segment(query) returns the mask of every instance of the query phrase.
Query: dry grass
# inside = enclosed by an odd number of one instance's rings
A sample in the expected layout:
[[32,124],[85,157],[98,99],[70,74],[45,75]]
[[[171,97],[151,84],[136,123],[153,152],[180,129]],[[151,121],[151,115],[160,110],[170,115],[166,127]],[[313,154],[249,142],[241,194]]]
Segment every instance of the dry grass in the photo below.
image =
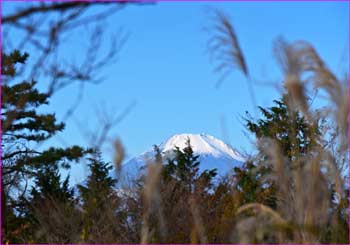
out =
[[[339,164],[348,160],[345,156],[342,160],[338,157],[347,153],[348,112],[349,108],[348,87],[328,69],[312,45],[304,41],[290,43],[278,38],[274,50],[284,75],[284,85],[288,100],[288,108],[289,112],[301,111],[308,122],[316,124],[323,119],[328,119],[332,115],[330,130],[333,136],[325,145],[322,136],[318,140],[320,145],[311,149],[309,154],[304,154],[297,149],[293,149],[295,154],[293,158],[286,157],[274,139],[264,138],[258,139],[257,146],[267,157],[260,165],[273,169],[266,178],[277,185],[276,198],[278,206],[274,209],[257,201],[242,205],[238,202],[236,190],[228,189],[214,204],[196,194],[176,192],[176,185],[171,182],[166,185],[162,181],[163,160],[159,159],[148,164],[140,196],[143,202],[138,208],[140,221],[139,226],[132,232],[139,232],[139,236],[128,241],[143,243],[207,243],[214,242],[255,243],[320,243],[325,240],[325,232],[337,242],[339,221],[339,210],[344,210],[342,206],[346,202],[345,181]],[[222,72],[224,78],[233,69],[238,69],[247,77],[250,84],[248,68],[232,24],[227,17],[220,12],[216,12],[214,35],[209,44],[213,56],[219,63],[215,71]],[[328,96],[329,106],[318,113],[309,103],[309,86],[324,91]],[[116,153],[115,163],[119,173],[124,155],[124,150],[118,140],[115,145]],[[333,202],[336,195],[342,202]],[[214,201],[215,193],[208,199]],[[344,233],[339,235],[344,241]],[[337,150],[332,151],[330,145]]]
[[[116,237],[103,230],[93,231],[98,240],[89,240],[90,243],[99,242],[160,243],[208,243],[212,242],[257,243],[320,243],[324,241],[325,233],[329,233],[330,241],[338,242],[339,213],[344,210],[348,211],[348,195],[341,166],[348,162],[349,105],[348,88],[346,82],[350,79],[340,80],[329,70],[312,45],[304,41],[291,43],[278,39],[274,50],[284,75],[283,79],[288,99],[288,109],[293,112],[297,110],[302,112],[308,122],[316,123],[323,118],[331,121],[330,133],[334,136],[327,144],[314,147],[307,155],[297,151],[292,159],[285,156],[274,138],[258,138],[257,146],[267,157],[260,165],[270,167],[273,171],[266,177],[277,185],[276,199],[278,206],[274,209],[256,201],[242,205],[237,199],[238,193],[232,189],[225,190],[218,199],[214,198],[216,193],[205,198],[195,193],[177,192],[175,184],[169,181],[166,186],[162,180],[163,161],[159,159],[146,165],[147,170],[141,190],[135,188],[126,203],[128,214],[135,216],[134,226],[128,228],[129,233]],[[234,69],[241,71],[247,78],[254,105],[255,99],[246,60],[240,47],[233,25],[223,13],[217,11],[213,31],[214,35],[209,41],[209,47],[212,52],[212,56],[219,63],[215,71],[223,73],[220,82]],[[80,222],[75,215],[62,216],[65,208],[56,203],[50,203],[49,213],[38,212],[37,216],[42,225],[38,232],[42,234],[52,234],[45,240],[53,243],[82,242],[75,224]],[[319,113],[309,104],[308,91],[309,86],[327,93],[329,105]],[[116,153],[114,161],[119,177],[121,172],[121,164],[125,156],[125,152],[121,142],[117,140],[114,145]],[[117,226],[122,224],[110,219],[100,220]],[[340,198],[339,202],[332,201],[336,195]],[[57,230],[65,234],[53,234]],[[344,241],[344,232],[340,235]],[[347,217],[346,222],[348,228],[349,222]],[[345,155],[345,159],[338,157]],[[213,222],[216,227],[211,226]]]

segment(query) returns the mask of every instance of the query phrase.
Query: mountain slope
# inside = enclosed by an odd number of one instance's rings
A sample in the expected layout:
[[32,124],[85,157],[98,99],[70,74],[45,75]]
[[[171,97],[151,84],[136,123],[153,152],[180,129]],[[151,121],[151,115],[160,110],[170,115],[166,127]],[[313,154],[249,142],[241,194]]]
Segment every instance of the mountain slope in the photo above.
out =
[[[200,170],[211,169],[216,168],[219,176],[222,176],[226,174],[234,167],[243,165],[244,158],[236,151],[231,147],[215,137],[205,134],[178,134],[171,137],[167,140],[159,145],[159,148],[162,153],[164,158],[171,157],[172,151],[176,146],[182,149],[186,147],[187,138],[189,140],[195,155],[199,155],[200,165]],[[123,165],[123,172],[131,177],[136,176],[140,168],[153,160],[155,154],[153,148],[132,159]]]

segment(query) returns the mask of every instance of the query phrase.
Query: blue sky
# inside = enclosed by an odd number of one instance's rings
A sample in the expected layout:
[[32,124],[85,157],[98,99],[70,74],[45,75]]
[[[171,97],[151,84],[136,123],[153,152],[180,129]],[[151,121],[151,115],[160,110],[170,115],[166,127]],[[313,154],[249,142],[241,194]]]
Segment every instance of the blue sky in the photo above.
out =
[[[123,121],[114,127],[110,134],[111,138],[119,137],[124,144],[129,157],[136,155],[163,141],[172,135],[178,133],[206,133],[225,140],[237,149],[248,150],[253,148],[243,132],[244,128],[240,119],[246,110],[253,112],[253,107],[251,103],[245,78],[237,71],[232,72],[219,89],[214,88],[220,76],[213,72],[214,65],[210,62],[206,47],[206,43],[210,35],[202,29],[211,23],[205,10],[207,5],[216,7],[229,15],[234,25],[251,74],[254,80],[281,83],[282,76],[274,59],[272,49],[274,40],[281,36],[290,41],[303,39],[312,43],[329,66],[340,75],[348,69],[349,37],[349,2],[312,2],[296,3],[288,2],[278,3],[274,2],[254,3],[225,2],[219,3],[197,2],[188,3],[174,2],[161,2],[153,5],[130,6],[108,19],[105,24],[107,32],[114,32],[121,27],[130,34],[118,57],[118,61],[102,71],[107,78],[101,85],[87,85],[81,104],[74,116],[91,130],[99,127],[96,118],[96,108],[103,105],[110,112],[119,113],[132,102],[137,103]],[[59,119],[70,104],[69,99],[76,95],[76,87],[72,86],[58,93],[52,98],[49,110],[55,111]],[[70,119],[67,123],[66,131],[59,136],[69,143],[87,144],[80,126],[76,125],[76,120]],[[254,87],[258,104],[264,106],[271,105],[272,100],[279,97],[279,92],[272,86],[259,86]],[[63,55],[79,57],[79,50],[83,36],[79,33],[71,36],[66,51]],[[107,160],[112,158],[112,147],[106,147],[104,153]],[[14,7],[6,2],[3,6],[3,14]],[[229,136],[224,138],[222,127],[223,119]]]

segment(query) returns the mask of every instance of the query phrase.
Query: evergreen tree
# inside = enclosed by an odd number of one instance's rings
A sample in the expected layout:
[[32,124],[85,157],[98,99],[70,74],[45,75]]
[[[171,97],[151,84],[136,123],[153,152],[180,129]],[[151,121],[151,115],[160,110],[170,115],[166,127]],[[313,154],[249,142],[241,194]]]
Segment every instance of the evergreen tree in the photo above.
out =
[[28,240],[43,243],[71,243],[78,242],[79,235],[80,215],[76,205],[73,188],[69,188],[69,175],[62,182],[60,173],[57,165],[49,165],[39,170],[34,180],[35,184],[31,189],[29,197],[26,200],[23,196],[22,202],[24,209],[25,207],[24,217],[30,225],[28,232],[32,237]]
[[232,186],[234,190],[236,195],[237,201],[239,205],[243,205],[249,203],[257,202],[271,207],[272,208],[276,208],[276,187],[273,182],[265,177],[271,172],[271,168],[267,166],[258,166],[251,162],[247,162],[241,167],[235,167],[233,171],[234,171],[234,178],[235,182],[233,186]]
[[291,108],[288,108],[287,103],[288,98],[286,94],[279,100],[274,100],[275,106],[266,109],[262,107],[258,107],[264,118],[254,121],[247,111],[247,118],[245,118],[246,123],[246,127],[257,139],[268,138],[275,140],[279,146],[284,156],[291,160],[294,160],[303,156],[311,152],[314,147],[319,146],[320,134],[319,123],[317,122],[312,123],[306,120],[300,113],[300,112]]
[[[246,120],[246,127],[258,140],[258,154],[253,162],[248,162],[241,168],[234,168],[234,188],[239,195],[240,205],[256,202],[269,206],[289,223],[273,233],[274,226],[269,229],[265,239],[251,237],[255,241],[276,241],[278,232],[283,232],[283,238],[297,241],[303,241],[303,236],[310,240],[321,241],[326,243],[343,241],[345,232],[348,228],[348,224],[342,213],[346,212],[342,206],[345,200],[343,193],[338,193],[340,200],[340,204],[334,203],[334,176],[322,165],[324,160],[328,164],[326,159],[322,159],[322,156],[329,156],[326,149],[322,144],[321,130],[324,125],[325,121],[308,121],[301,113],[290,107],[287,102],[289,95],[284,95],[281,100],[274,100],[275,106],[266,109],[259,106],[264,118],[255,121],[249,116]],[[275,144],[264,144],[272,140]],[[257,220],[257,224],[263,221]],[[342,187],[337,189],[343,191]]]
[[[17,69],[19,65],[24,65],[28,57],[28,53],[21,53],[18,49],[10,53],[2,52],[2,89],[1,118],[2,140],[2,207],[3,219],[2,226],[4,243],[18,240],[23,227],[27,227],[28,223],[22,223],[24,220],[18,215],[22,205],[20,199],[27,199],[29,194],[27,186],[36,178],[48,169],[61,167],[65,168],[69,168],[71,163],[78,160],[86,154],[93,151],[77,146],[73,146],[65,148],[55,147],[51,147],[45,150],[39,150],[35,149],[34,145],[49,139],[64,129],[64,123],[57,122],[56,117],[54,113],[43,113],[39,112],[40,107],[48,104],[50,96],[46,93],[39,92],[35,87],[37,81],[16,81]],[[22,240],[23,243],[27,242]]]
[[174,158],[168,158],[166,163],[164,167],[163,176],[165,181],[173,180],[177,182],[181,186],[182,186],[187,193],[194,193],[201,186],[205,186],[206,191],[211,187],[211,183],[212,179],[216,176],[216,169],[205,170],[200,174],[199,167],[200,163],[199,159],[199,155],[195,155],[192,148],[190,144],[189,138],[186,143],[186,146],[183,150],[176,146],[174,150]]
[[32,196],[32,200],[35,200],[35,202],[41,202],[48,199],[54,199],[63,203],[71,203],[74,199],[74,193],[73,189],[69,187],[69,177],[68,175],[61,184],[61,175],[57,166],[58,165],[49,165],[39,170],[36,176],[34,186],[32,187],[30,195]]
[[126,233],[124,229],[124,222],[126,218],[125,214],[121,209],[121,200],[118,196],[115,189],[117,180],[110,176],[110,171],[113,167],[108,163],[102,161],[99,153],[94,157],[89,159],[90,163],[89,164],[90,174],[87,178],[85,185],[78,185],[82,203],[83,217],[83,229],[81,235],[82,241],[89,243],[118,243],[122,242]]
[[[301,115],[299,111],[291,110],[287,105],[287,95],[284,95],[281,100],[274,100],[275,105],[269,108],[258,107],[264,118],[254,121],[247,111],[246,127],[258,140],[273,139],[281,150],[280,154],[287,158],[289,163],[286,167],[291,169],[302,167],[306,162],[305,156],[312,153],[313,149],[320,146],[320,131],[318,122],[314,123],[310,123]],[[240,201],[242,205],[251,202],[258,202],[276,209],[276,186],[272,180],[266,177],[271,174],[271,165],[264,163],[269,163],[271,159],[266,155],[266,151],[258,143],[259,151],[257,157],[254,161],[247,162],[243,167],[234,169],[235,184],[235,188],[239,195]]]
[[[195,218],[204,218],[208,217],[207,208],[210,195],[209,191],[212,187],[212,181],[216,174],[216,169],[207,170],[200,172],[199,166],[200,166],[199,156],[195,155],[188,138],[185,149],[175,147],[171,155],[164,164],[160,184],[160,194],[162,209],[166,217],[165,226],[167,231],[165,237],[160,236],[161,229],[160,225],[155,218],[149,222],[153,231],[151,241],[153,243],[161,242],[174,243],[188,243],[198,241],[198,232],[195,228]],[[158,150],[158,159],[162,159]],[[153,217],[157,217],[158,213],[155,213]],[[196,209],[197,214],[194,214],[194,209]]]

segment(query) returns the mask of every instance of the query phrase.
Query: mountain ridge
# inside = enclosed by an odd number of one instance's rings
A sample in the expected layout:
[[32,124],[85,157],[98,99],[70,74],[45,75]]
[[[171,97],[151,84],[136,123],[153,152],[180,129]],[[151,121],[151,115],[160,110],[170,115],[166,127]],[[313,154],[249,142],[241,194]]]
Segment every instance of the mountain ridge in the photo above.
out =
[[[234,167],[242,166],[244,159],[236,150],[227,144],[211,135],[202,133],[200,134],[183,133],[181,134],[175,134],[160,144],[158,146],[162,154],[165,159],[170,157],[175,147],[179,147],[181,150],[186,147],[186,143],[188,139],[195,155],[199,155],[200,167],[200,171],[207,169],[212,169],[216,168],[219,176],[224,176]],[[123,171],[127,174],[136,176],[141,167],[145,166],[149,162],[153,162],[155,155],[155,153],[152,148],[131,159],[123,165]]]

